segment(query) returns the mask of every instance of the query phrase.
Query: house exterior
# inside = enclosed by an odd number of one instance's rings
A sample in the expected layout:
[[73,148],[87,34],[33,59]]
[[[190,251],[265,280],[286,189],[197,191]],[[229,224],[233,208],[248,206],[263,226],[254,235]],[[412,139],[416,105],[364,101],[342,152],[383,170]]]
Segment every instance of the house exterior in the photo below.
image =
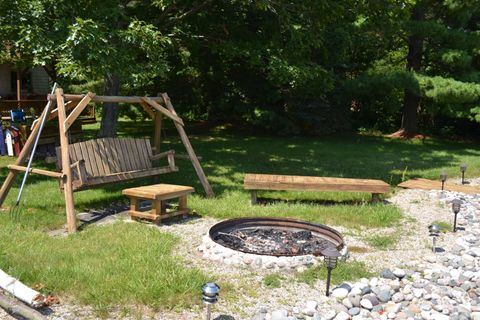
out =
[[[22,74],[21,85],[21,93],[22,99],[46,99],[46,96],[49,92],[49,77],[45,70],[41,67],[35,67]],[[0,64],[0,99],[7,100],[17,100],[17,72],[8,64]]]

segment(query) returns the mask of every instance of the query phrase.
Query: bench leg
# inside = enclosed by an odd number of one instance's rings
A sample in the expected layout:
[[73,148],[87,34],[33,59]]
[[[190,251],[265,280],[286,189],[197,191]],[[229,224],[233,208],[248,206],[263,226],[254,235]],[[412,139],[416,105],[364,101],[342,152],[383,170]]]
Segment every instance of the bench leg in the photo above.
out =
[[179,211],[184,211],[183,216],[184,219],[187,218],[188,213],[189,213],[187,200],[187,196],[186,195],[184,196],[180,196],[179,199]]
[[380,202],[380,194],[376,193],[372,193],[372,203],[376,203]]
[[251,190],[251,204],[254,205],[257,203],[257,190]]

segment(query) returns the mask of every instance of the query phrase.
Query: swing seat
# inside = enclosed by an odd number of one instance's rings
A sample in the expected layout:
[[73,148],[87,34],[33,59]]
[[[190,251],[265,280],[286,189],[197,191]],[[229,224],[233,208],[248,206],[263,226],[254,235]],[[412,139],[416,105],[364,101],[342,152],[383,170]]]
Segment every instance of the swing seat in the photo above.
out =
[[[95,186],[120,182],[178,171],[178,167],[175,166],[174,154],[174,150],[170,150],[165,152],[153,155],[151,145],[149,139],[127,138],[101,138],[70,144],[68,147],[72,172],[72,182],[73,190],[75,191]],[[158,167],[154,166],[155,161],[167,156],[168,166]],[[56,148],[57,160],[57,168],[60,172],[62,168],[61,153],[60,147]]]

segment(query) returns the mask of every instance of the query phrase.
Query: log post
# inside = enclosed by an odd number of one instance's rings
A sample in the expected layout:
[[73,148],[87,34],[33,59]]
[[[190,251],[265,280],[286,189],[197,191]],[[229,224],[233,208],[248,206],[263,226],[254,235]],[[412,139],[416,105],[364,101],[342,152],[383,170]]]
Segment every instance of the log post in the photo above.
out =
[[155,114],[154,122],[155,127],[154,132],[154,147],[155,149],[154,154],[156,154],[160,153],[161,139],[162,119],[162,114],[158,111],[156,111]]
[[[214,193],[209,183],[201,165],[197,157],[182,125],[175,121],[174,120],[174,124],[178,132],[185,147],[196,172],[208,197],[214,197]],[[163,92],[162,97],[168,109],[173,115],[177,116],[172,104],[167,94]]]
[[[18,157],[16,161],[15,160],[15,165],[19,166],[23,166],[29,154],[33,147],[36,137],[39,133],[39,126],[35,126],[32,131]],[[14,170],[10,170],[0,190],[0,208],[4,202],[6,197],[12,186],[15,178],[18,172]],[[55,104],[53,101],[50,104],[49,108],[45,108],[39,119],[41,121],[37,122],[40,123],[44,117],[50,114],[51,110],[53,110]],[[46,121],[50,120],[47,117]]]
[[69,141],[68,138],[68,133],[65,129],[66,112],[62,89],[58,88],[56,91],[56,97],[59,122],[59,128],[62,165],[62,172],[64,176],[63,185],[64,183],[64,188],[65,202],[67,218],[67,228],[69,233],[72,233],[76,231],[76,219],[74,207],[74,203],[72,183],[72,173],[70,163],[70,158],[68,150]]
[[25,305],[10,298],[3,294],[0,294],[0,307],[4,309],[8,313],[15,319],[41,320],[47,320],[46,316],[43,315],[39,312],[35,310],[30,308]]

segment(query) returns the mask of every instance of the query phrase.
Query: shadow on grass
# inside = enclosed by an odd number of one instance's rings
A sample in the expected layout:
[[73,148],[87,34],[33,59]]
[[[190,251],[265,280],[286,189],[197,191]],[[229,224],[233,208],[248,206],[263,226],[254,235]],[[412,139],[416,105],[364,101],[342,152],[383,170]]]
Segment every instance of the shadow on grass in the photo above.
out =
[[[197,154],[203,156],[202,165],[216,196],[223,199],[235,194],[238,200],[249,199],[248,192],[243,189],[243,178],[245,173],[270,173],[274,174],[377,179],[383,180],[392,185],[409,178],[419,176],[430,178],[446,168],[452,168],[448,175],[454,175],[457,170],[456,165],[467,157],[470,175],[480,175],[478,161],[480,154],[474,145],[462,143],[450,143],[437,140],[409,141],[353,135],[322,137],[274,137],[262,135],[250,136],[228,130],[216,130],[208,132],[192,128],[189,135],[193,146]],[[148,178],[98,187],[93,190],[80,191],[74,195],[77,210],[106,208],[117,202],[126,203],[126,199],[121,195],[121,190],[125,188],[156,183],[166,183],[193,186],[197,195],[203,196],[204,192],[190,161],[178,159],[179,172],[161,175],[157,178]],[[28,203],[35,211],[50,211],[63,204],[63,195],[54,193],[58,188],[58,183],[54,179],[31,174],[26,183],[35,192],[46,197],[51,197],[52,201],[32,201]],[[332,200],[325,200],[320,194],[305,198],[305,194],[299,193],[290,201],[274,197],[265,201],[272,203],[317,204],[327,205],[340,204],[358,205],[366,202],[360,197],[352,199],[341,196]],[[136,136],[147,137],[152,135],[153,129],[151,122],[134,122],[119,121],[119,136]],[[176,132],[168,125],[163,134],[162,150],[175,149],[178,154],[186,152]],[[8,173],[7,164],[13,163],[14,159],[0,158],[0,179],[4,179]],[[95,137],[98,125],[85,127],[86,137],[90,138]],[[34,161],[35,167],[54,170],[55,166]],[[18,188],[21,178],[20,173],[13,186]],[[12,203],[13,195],[10,195],[7,204]],[[186,125],[187,135],[190,128]]]
[[365,201],[361,199],[357,199],[341,200],[338,201],[334,200],[325,200],[321,199],[315,200],[309,200],[303,199],[293,200],[274,198],[257,198],[257,205],[271,205],[283,203],[284,204],[294,204],[317,205],[329,206],[340,205],[359,205],[372,204],[372,201]]

